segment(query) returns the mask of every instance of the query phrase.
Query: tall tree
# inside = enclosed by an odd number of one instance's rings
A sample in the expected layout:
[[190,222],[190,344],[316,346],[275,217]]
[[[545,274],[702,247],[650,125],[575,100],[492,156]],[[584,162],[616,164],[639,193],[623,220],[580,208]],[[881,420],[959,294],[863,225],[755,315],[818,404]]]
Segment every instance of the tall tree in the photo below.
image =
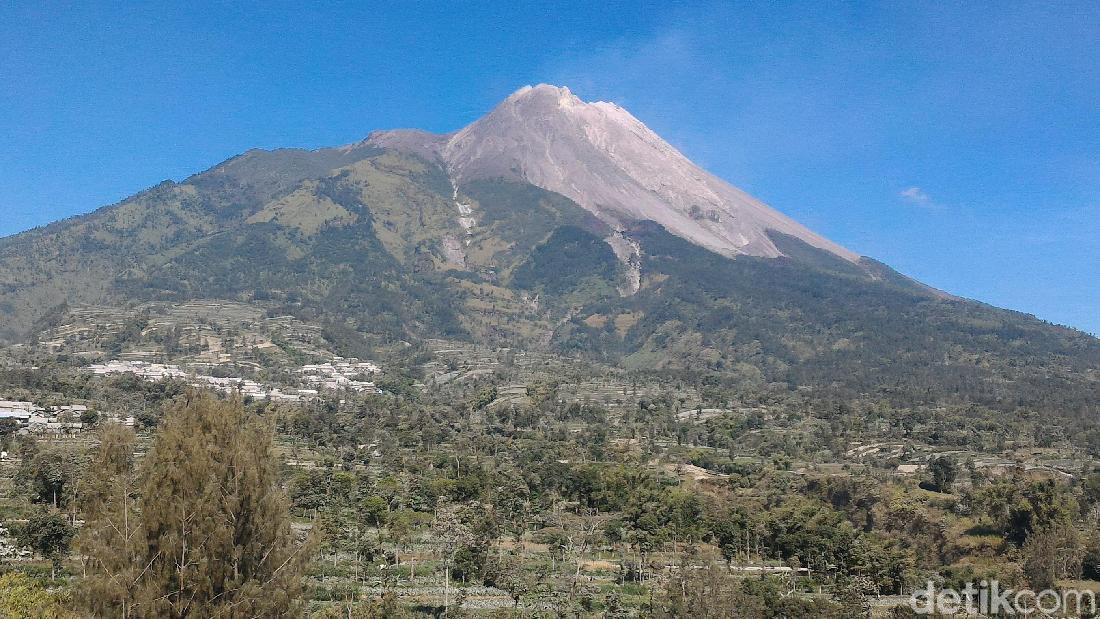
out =
[[[296,542],[290,524],[287,499],[277,482],[276,465],[271,453],[272,433],[261,420],[246,411],[239,401],[222,401],[209,394],[191,392],[169,409],[143,466],[139,487],[140,535],[134,536],[133,558],[122,574],[134,577],[121,596],[106,600],[92,596],[87,602],[103,604],[97,614],[134,617],[284,617],[295,612],[300,594],[300,578],[309,554]],[[102,545],[89,545],[89,569],[105,579],[111,562]],[[118,518],[122,503],[99,513],[100,520],[90,526],[102,527],[102,519]]]
[[51,577],[55,577],[61,566],[62,559],[68,551],[74,535],[74,531],[67,518],[56,510],[43,509],[29,518],[28,522],[21,527],[18,537],[21,544],[31,549],[52,562],[52,572]]
[[50,504],[56,508],[64,508],[72,497],[74,480],[78,466],[75,456],[70,452],[51,446],[41,448],[32,444],[30,453],[25,456],[15,476],[16,483],[25,489],[34,503]]
[[85,516],[85,523],[76,539],[76,548],[84,562],[85,577],[78,583],[77,598],[84,609],[97,616],[116,616],[127,618],[135,615],[133,607],[138,584],[145,563],[140,513],[138,505],[138,479],[133,460],[135,436],[132,430],[117,424],[107,424],[99,433],[99,448],[80,484],[80,507]]
[[944,455],[933,459],[929,465],[929,469],[932,475],[932,483],[936,491],[944,493],[950,493],[954,482],[958,474],[958,465],[955,459],[949,455]]

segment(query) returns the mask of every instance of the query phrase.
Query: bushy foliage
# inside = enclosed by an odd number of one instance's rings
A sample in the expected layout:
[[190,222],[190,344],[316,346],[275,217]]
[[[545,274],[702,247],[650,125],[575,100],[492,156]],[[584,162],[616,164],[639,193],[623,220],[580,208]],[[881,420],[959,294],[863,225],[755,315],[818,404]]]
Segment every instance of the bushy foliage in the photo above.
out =
[[101,479],[88,479],[90,521],[82,533],[81,546],[88,556],[88,573],[80,599],[92,613],[145,617],[226,616],[282,616],[299,603],[299,577],[309,553],[301,548],[290,528],[285,497],[277,482],[275,463],[271,456],[271,431],[260,420],[250,416],[239,403],[220,401],[209,395],[191,393],[169,411],[143,464],[140,482],[132,482],[125,435],[105,435],[98,458],[104,469],[92,472]]

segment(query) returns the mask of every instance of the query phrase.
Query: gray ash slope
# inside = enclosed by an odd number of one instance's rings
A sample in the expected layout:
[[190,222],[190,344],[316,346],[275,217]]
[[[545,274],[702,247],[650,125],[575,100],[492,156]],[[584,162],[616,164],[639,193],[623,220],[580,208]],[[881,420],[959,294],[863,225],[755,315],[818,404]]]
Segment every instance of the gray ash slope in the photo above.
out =
[[824,238],[767,205],[700,168],[620,106],[605,102],[583,102],[567,89],[543,84],[518,90],[488,114],[454,134],[440,136],[413,131],[377,132],[367,142],[376,146],[401,149],[441,161],[459,187],[474,180],[499,178],[526,183],[566,196],[619,232],[637,221],[655,221],[674,234],[723,255],[782,256],[769,231],[789,235],[852,262],[859,262],[859,255]]

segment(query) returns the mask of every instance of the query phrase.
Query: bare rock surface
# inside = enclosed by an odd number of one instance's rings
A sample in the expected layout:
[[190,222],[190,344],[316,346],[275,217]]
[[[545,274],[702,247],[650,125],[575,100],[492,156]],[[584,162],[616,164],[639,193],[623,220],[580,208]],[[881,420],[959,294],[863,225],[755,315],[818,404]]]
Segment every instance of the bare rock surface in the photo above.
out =
[[859,262],[859,255],[819,235],[753,197],[700,168],[620,106],[606,102],[584,102],[565,88],[540,84],[519,89],[484,117],[453,134],[442,136],[407,130],[375,133],[367,140],[374,145],[405,150],[442,161],[458,186],[475,180],[500,178],[526,182],[566,196],[620,232],[636,221],[653,220],[680,237],[722,254],[773,257],[783,255],[767,234],[771,230],[786,234],[853,262]]

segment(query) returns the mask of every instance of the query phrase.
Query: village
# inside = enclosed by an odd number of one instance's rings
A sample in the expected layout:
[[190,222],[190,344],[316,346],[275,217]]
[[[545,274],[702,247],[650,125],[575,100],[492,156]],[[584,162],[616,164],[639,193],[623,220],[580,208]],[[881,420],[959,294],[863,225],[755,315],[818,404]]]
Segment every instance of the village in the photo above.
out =
[[[16,401],[2,400],[0,404],[0,423],[6,422],[17,427],[19,432],[47,436],[52,435],[57,436],[75,434],[100,421],[113,422],[133,426],[135,418],[103,415],[85,405],[78,404],[49,406],[40,406],[28,401]],[[6,458],[8,453],[2,452],[0,457]]]
[[364,379],[381,372],[381,368],[372,362],[334,357],[331,362],[305,365],[293,371],[308,388],[280,387],[237,376],[217,376],[186,371],[177,365],[123,360],[113,360],[105,363],[88,365],[85,369],[96,375],[130,374],[147,381],[180,380],[192,386],[211,388],[224,394],[238,394],[242,397],[277,402],[298,402],[317,398],[322,391],[349,390],[358,393],[369,392],[380,393],[373,381]]
[[[282,374],[290,384],[276,385],[238,376],[227,375],[224,367],[207,365],[190,369],[174,364],[119,359],[87,365],[81,369],[95,377],[129,375],[150,383],[178,381],[195,388],[210,389],[228,395],[237,395],[243,399],[291,404],[308,402],[329,394],[337,395],[343,392],[362,394],[381,394],[373,379],[382,373],[381,367],[373,362],[335,356],[330,361],[304,365]],[[136,425],[135,416],[96,409],[86,403],[50,403],[9,399],[0,401],[0,424],[6,424],[11,433],[35,436],[44,439],[76,436],[103,422],[117,423],[132,427]],[[0,458],[8,458],[8,452],[0,452]],[[220,375],[199,371],[199,367]]]

